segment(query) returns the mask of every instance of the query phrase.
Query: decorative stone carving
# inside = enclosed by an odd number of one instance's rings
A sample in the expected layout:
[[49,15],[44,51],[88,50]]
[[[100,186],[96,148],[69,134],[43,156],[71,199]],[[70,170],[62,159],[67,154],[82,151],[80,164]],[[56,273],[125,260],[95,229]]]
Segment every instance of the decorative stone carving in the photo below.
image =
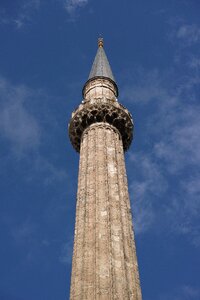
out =
[[83,104],[79,105],[78,109],[73,112],[71,121],[69,125],[69,134],[71,142],[76,151],[80,152],[80,144],[82,135],[85,129],[89,126],[94,123],[103,122],[108,123],[112,125],[118,129],[121,135],[123,143],[123,147],[125,151],[128,149],[131,143],[133,135],[133,121],[130,114],[127,109],[120,104],[116,101],[105,99],[101,99],[93,101],[86,102]]

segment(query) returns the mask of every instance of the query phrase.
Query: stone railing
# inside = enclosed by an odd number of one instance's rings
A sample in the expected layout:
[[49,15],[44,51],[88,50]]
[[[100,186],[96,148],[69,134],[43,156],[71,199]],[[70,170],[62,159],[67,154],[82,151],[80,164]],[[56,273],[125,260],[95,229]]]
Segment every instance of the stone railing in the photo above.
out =
[[87,128],[92,124],[97,122],[101,122],[108,123],[117,128],[121,135],[123,143],[124,150],[126,151],[129,147],[131,143],[133,135],[133,121],[131,116],[129,112],[126,108],[116,101],[103,98],[93,100],[81,103],[79,106],[72,114],[72,118],[69,125],[69,134],[71,142],[76,151],[79,152],[80,148],[81,138],[84,131]]

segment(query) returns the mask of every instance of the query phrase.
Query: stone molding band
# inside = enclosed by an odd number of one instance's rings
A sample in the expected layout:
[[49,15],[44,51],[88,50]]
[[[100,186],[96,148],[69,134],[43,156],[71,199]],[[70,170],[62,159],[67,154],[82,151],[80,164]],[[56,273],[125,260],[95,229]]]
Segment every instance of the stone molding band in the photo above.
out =
[[107,123],[111,125],[117,129],[120,133],[123,143],[124,152],[128,149],[131,143],[133,136],[133,121],[130,114],[127,109],[117,102],[116,102],[111,105],[111,103],[102,103],[104,102],[96,104],[94,103],[87,103],[80,105],[76,111],[72,113],[72,118],[69,125],[69,134],[71,142],[76,151],[79,152],[80,148],[81,138],[84,131],[87,128],[92,124],[97,123]]
[[113,80],[108,77],[102,76],[97,76],[90,79],[88,79],[88,80],[85,84],[82,90],[82,95],[84,98],[86,88],[88,85],[90,83],[96,80],[97,79],[107,80],[111,82],[113,85],[115,89],[116,96],[117,98],[119,94],[117,85]]

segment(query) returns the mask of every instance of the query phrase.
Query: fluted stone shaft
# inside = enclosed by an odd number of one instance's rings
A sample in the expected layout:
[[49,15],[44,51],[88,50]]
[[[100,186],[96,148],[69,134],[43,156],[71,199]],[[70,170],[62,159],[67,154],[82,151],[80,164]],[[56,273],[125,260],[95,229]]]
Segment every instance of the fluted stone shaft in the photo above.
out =
[[94,123],[84,130],[81,140],[79,172],[76,215],[76,219],[74,245],[70,300],[112,300],[117,299],[126,300],[130,299],[135,300],[142,300],[139,280],[138,269],[131,213],[124,158],[124,153],[121,135],[117,129],[108,123],[103,122],[101,123]]

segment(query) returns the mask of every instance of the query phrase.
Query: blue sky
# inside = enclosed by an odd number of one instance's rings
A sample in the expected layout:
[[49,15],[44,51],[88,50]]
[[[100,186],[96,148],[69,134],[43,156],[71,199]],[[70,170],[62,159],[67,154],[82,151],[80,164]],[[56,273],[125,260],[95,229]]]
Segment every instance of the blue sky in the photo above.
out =
[[81,101],[81,90],[87,79],[97,48],[97,39],[100,33],[104,38],[106,52],[119,88],[119,101],[129,109],[135,119],[135,135],[133,143],[126,155],[126,160],[130,194],[134,219],[141,283],[144,300],[200,300],[200,239],[199,235],[200,227],[200,107],[199,103],[200,89],[200,21],[199,17],[200,5],[199,0],[128,0],[122,1],[98,0],[0,0],[0,153],[0,232],[1,236],[0,259],[0,300],[60,300],[69,299],[69,294],[78,166],[78,156],[70,144],[67,132],[67,127],[71,113]]

